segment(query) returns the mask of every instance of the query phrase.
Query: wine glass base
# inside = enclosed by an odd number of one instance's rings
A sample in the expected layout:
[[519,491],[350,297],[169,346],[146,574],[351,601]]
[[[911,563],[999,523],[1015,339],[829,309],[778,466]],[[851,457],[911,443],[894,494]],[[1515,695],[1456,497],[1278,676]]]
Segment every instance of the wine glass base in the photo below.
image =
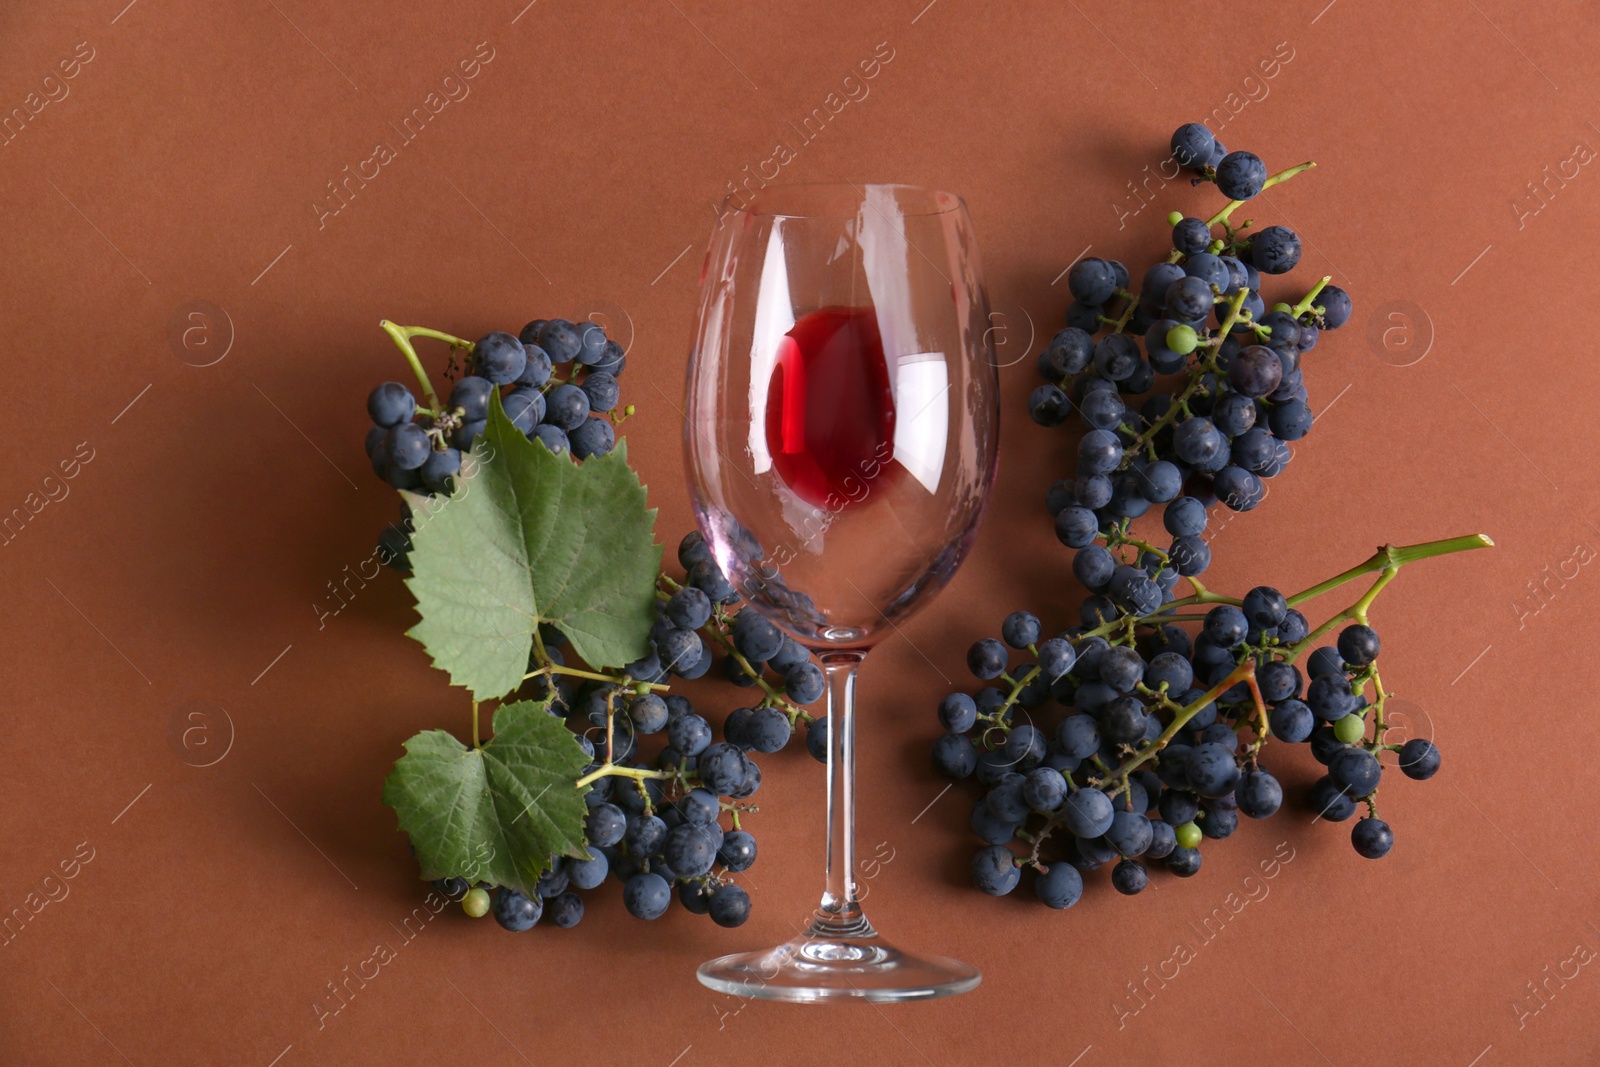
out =
[[697,973],[699,981],[711,989],[745,998],[798,1002],[815,1002],[853,999],[879,1003],[931,999],[967,992],[979,985],[981,974],[969,964],[943,957],[914,955],[888,944],[867,926],[865,936],[821,936],[811,933],[769,950],[730,954],[701,964]]

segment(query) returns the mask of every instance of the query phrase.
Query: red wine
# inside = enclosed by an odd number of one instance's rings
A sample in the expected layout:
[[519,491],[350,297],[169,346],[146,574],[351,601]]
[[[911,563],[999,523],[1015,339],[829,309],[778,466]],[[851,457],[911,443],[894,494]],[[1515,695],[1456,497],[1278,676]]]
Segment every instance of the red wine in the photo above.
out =
[[888,477],[893,451],[895,412],[891,382],[874,308],[828,307],[803,315],[782,339],[769,386],[766,413],[767,446],[778,475],[806,502],[836,511],[865,500],[873,486]]

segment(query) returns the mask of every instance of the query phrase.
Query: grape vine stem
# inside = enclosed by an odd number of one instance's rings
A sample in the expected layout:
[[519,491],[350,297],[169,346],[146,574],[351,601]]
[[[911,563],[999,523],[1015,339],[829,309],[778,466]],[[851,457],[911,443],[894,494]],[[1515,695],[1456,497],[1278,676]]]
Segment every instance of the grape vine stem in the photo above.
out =
[[443,411],[440,400],[411,342],[412,337],[425,337],[446,342],[454,348],[472,350],[473,343],[443,332],[424,327],[400,326],[386,319],[380,321],[380,326],[388,333],[407,360],[423,391],[428,398],[430,407],[435,411]]

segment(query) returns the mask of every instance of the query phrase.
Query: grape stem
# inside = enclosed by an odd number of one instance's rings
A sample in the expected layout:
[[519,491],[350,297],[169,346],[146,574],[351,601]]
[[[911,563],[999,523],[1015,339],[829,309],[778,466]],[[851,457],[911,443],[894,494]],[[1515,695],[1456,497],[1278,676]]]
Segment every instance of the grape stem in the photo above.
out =
[[454,348],[472,350],[472,342],[426,327],[400,326],[386,319],[380,321],[380,326],[389,334],[406,358],[429,401],[429,406],[435,411],[442,410],[441,402],[411,342],[412,337],[425,337],[446,342]]
[[1182,392],[1175,397],[1167,410],[1128,446],[1118,470],[1131,466],[1134,457],[1154,440],[1155,436],[1173,421],[1198,389],[1205,375],[1215,371],[1215,356],[1223,342],[1240,319],[1243,304],[1250,291],[1243,287],[1227,301],[1228,313],[1216,336],[1202,343],[1207,352],[1190,372],[1190,380]]
[[[1378,581],[1350,606],[1332,616],[1285,652],[1284,661],[1293,663],[1331,629],[1347,620],[1365,623],[1372,602],[1405,564],[1445,554],[1493,546],[1494,542],[1486,535],[1478,534],[1398,547],[1383,546],[1361,564],[1286,599],[1290,606],[1297,605],[1367,574],[1381,572]],[[1255,677],[1256,658],[1248,656],[1228,675],[1197,700],[1182,708],[1160,735],[1095,784],[1101,787],[1118,782],[1125,784],[1130,773],[1156,756],[1197,712],[1240,681],[1249,685],[1261,722],[1249,754],[1254,760],[1270,732],[1261,695]],[[1116,620],[1086,632],[1084,636],[1098,636],[1122,626],[1157,625],[1167,620],[1160,612],[1148,616]],[[1161,612],[1169,612],[1173,607],[1198,602],[1242,603],[1207,592],[1166,604]],[[1372,745],[1382,747],[1381,729]],[[1382,706],[1373,714],[1376,728]]]
[[525,674],[523,680],[528,681],[538,677],[558,674],[621,685],[633,684],[646,686],[653,691],[667,691],[671,687],[667,684],[651,683],[631,679],[624,675],[615,675],[575,668],[559,664],[549,663],[545,666]]
[[479,701],[473,700],[471,704],[472,727],[471,732],[472,744],[475,749],[481,749],[481,745],[479,723]]
[[1323,276],[1317,283],[1291,310],[1291,316],[1297,319],[1312,307],[1314,300],[1331,281],[1331,276]]
[[580,790],[602,777],[611,776],[629,778],[639,781],[650,779],[670,779],[674,777],[674,772],[644,768],[625,767],[608,762],[577,780],[574,787]]
[[[1316,162],[1308,161],[1268,177],[1263,184],[1262,191],[1283,183],[1316,166]],[[1246,202],[1242,200],[1232,200],[1207,221],[1207,226],[1212,227],[1221,224],[1226,224],[1234,211]]]

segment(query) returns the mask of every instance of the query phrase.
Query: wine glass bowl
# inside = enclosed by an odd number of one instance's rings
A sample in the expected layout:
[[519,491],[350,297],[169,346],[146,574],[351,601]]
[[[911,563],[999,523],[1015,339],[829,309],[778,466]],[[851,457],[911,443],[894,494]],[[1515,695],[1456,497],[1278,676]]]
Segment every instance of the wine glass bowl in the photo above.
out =
[[819,657],[827,677],[827,856],[822,900],[804,934],[772,950],[727,955],[699,967],[702,983],[739,996],[802,1001],[857,997],[881,1002],[963,993],[979,984],[979,972],[965,963],[903,952],[880,936],[860,909],[854,875],[854,687],[857,668],[871,646],[930,600],[950,579],[970,548],[995,472],[998,431],[998,375],[975,240],[965,204],[953,194],[903,185],[824,184],[764,188],[748,201],[725,203],[704,266],[697,330],[689,367],[685,438],[691,494],[698,522],[719,566],[750,609],[774,621]]
[[718,562],[742,595],[808,645],[868,647],[942,588],[968,550],[994,473],[998,422],[989,312],[966,206],[953,194],[909,186],[841,184],[769,187],[744,207],[726,206],[708,252],[688,392],[686,440],[695,509]]

